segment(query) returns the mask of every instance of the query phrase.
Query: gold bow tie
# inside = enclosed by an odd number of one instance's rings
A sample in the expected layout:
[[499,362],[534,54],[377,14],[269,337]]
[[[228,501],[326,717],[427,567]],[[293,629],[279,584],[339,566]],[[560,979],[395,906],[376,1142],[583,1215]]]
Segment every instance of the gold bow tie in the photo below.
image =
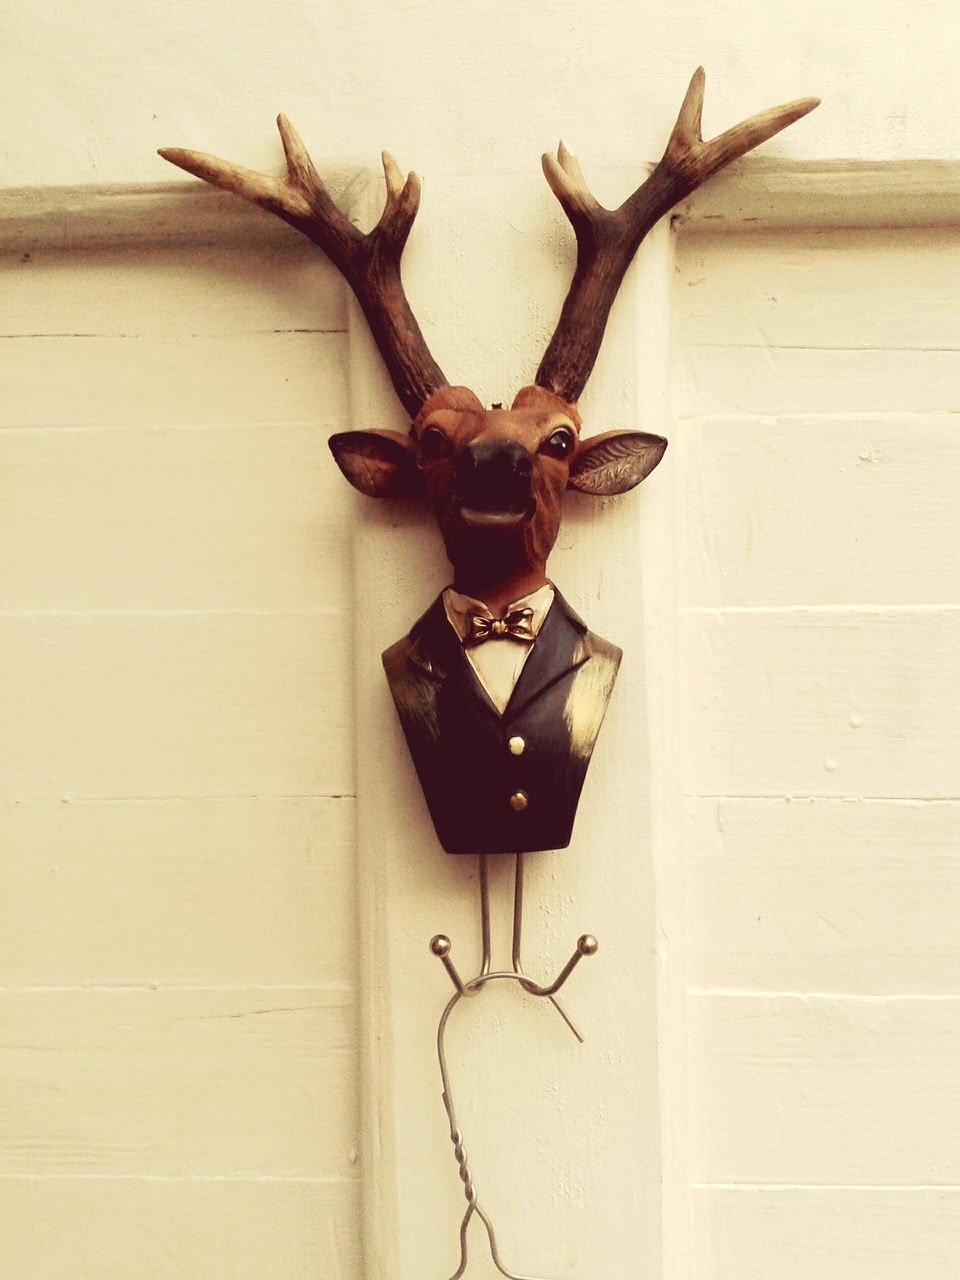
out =
[[495,618],[487,614],[472,613],[469,618],[470,628],[469,632],[462,642],[464,648],[472,647],[488,640],[508,638],[527,644],[533,643],[535,636],[531,623],[534,611],[529,606],[512,610],[505,614],[503,618]]

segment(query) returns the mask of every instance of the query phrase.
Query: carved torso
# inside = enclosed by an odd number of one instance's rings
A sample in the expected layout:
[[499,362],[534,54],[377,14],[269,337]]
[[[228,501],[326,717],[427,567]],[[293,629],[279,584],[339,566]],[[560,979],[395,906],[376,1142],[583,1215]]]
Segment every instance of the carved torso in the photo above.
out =
[[565,848],[569,843],[580,793],[621,659],[621,650],[590,631],[558,592],[502,715],[497,711],[466,658],[439,597],[408,634],[383,654],[383,663],[405,735],[439,839],[447,853],[512,853]]

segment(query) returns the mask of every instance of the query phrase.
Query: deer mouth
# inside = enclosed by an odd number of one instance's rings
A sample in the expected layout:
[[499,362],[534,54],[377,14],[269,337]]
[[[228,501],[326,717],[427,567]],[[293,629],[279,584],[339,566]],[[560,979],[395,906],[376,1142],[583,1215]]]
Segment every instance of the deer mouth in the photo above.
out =
[[503,529],[515,527],[529,522],[534,514],[535,504],[533,500],[529,500],[522,506],[485,506],[481,507],[461,502],[457,502],[457,512],[463,524],[471,528],[480,528]]
[[455,509],[462,524],[468,528],[507,529],[523,525],[531,519],[536,508],[529,472],[529,462],[526,469],[521,469],[512,455],[498,453],[485,465],[462,465],[458,475],[454,493]]

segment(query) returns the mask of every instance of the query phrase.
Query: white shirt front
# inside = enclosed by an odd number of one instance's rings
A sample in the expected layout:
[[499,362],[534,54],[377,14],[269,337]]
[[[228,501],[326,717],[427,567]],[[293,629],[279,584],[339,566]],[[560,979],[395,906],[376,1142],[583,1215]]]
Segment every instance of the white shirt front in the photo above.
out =
[[[508,635],[485,640],[462,651],[500,714],[504,712],[534,644],[524,642]],[[447,618],[461,642],[469,635],[471,616],[478,613],[486,617],[493,616],[484,603],[447,587],[443,593],[443,602]],[[536,591],[508,605],[502,616],[516,609],[529,608],[534,611],[530,623],[534,636],[538,634],[554,600],[554,586],[547,583]]]

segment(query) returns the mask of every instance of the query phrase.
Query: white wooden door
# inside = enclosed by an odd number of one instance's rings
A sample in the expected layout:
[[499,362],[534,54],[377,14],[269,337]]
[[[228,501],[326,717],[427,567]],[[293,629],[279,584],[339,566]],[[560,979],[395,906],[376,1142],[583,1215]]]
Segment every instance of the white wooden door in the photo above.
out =
[[356,919],[350,646],[349,505],[330,464],[324,438],[346,422],[344,298],[336,275],[289,237],[258,245],[151,242],[152,214],[176,226],[184,201],[141,207],[133,245],[118,244],[130,215],[91,217],[92,244],[59,247],[75,230],[68,197],[18,235],[15,216],[0,237],[0,485],[2,489],[0,624],[0,1273],[12,1280],[359,1276]]
[[[423,515],[352,495],[325,450],[332,430],[400,422],[380,364],[335,274],[307,246],[219,198],[56,194],[3,206],[0,401],[2,735],[0,758],[0,1269],[5,1277],[413,1280],[454,1271],[463,1201],[439,1095],[433,1037],[450,986],[426,941],[444,930],[464,971],[478,952],[475,867],[438,852],[382,680],[378,652],[406,629],[444,581],[437,536]],[[815,1273],[862,1280],[940,1280],[956,1257],[957,855],[957,414],[955,176],[945,170],[744,167],[651,237],[627,281],[583,407],[588,430],[632,425],[671,436],[667,460],[638,492],[599,506],[572,501],[551,570],[566,595],[627,654],[570,850],[530,863],[526,963],[537,976],[554,973],[585,929],[602,948],[572,979],[564,1000],[589,1037],[581,1049],[549,1008],[493,991],[465,1007],[451,1047],[459,1109],[478,1189],[515,1270],[581,1280],[607,1273],[672,1280],[797,1280]],[[506,399],[530,376],[556,315],[571,260],[558,215],[535,183],[435,175],[406,266],[409,290],[441,365],[487,400]],[[509,866],[494,866],[495,946],[508,951]],[[614,202],[636,175],[597,174],[600,196]],[[471,1233],[471,1277],[492,1275],[481,1233]]]
[[682,675],[685,706],[684,777],[689,949],[690,1175],[694,1213],[693,1273],[704,1280],[796,1280],[813,1275],[918,1280],[950,1273],[958,1256],[960,960],[955,917],[960,883],[960,565],[956,553],[960,513],[960,348],[960,242],[954,229],[881,227],[681,238],[674,320],[674,404],[680,475]]

